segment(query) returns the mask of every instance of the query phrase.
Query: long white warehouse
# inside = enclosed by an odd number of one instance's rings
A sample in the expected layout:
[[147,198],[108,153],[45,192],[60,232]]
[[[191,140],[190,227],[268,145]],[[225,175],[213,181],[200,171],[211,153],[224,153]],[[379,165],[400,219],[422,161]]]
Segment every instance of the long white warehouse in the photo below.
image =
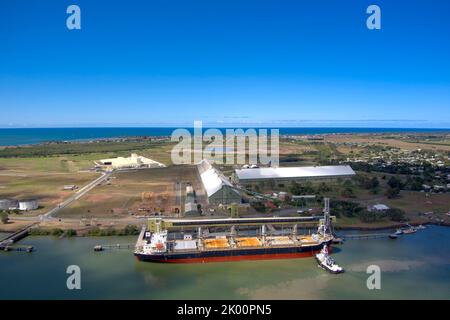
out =
[[291,181],[315,179],[326,179],[342,177],[350,177],[355,175],[355,173],[351,167],[347,165],[338,165],[334,166],[321,166],[299,167],[277,167],[242,169],[235,169],[235,179],[240,183],[245,183],[258,182],[266,180],[287,181]]

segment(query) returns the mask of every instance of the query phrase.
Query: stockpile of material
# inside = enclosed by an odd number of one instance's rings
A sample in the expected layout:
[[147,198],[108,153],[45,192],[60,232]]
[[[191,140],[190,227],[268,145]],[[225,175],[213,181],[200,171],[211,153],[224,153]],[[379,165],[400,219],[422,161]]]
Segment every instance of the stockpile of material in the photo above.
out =
[[254,237],[250,237],[246,238],[236,238],[235,240],[238,247],[249,247],[260,246],[262,245],[260,240],[258,238]]
[[209,249],[226,248],[230,247],[230,246],[227,239],[225,238],[219,238],[217,239],[206,239],[203,241],[204,245],[205,248]]

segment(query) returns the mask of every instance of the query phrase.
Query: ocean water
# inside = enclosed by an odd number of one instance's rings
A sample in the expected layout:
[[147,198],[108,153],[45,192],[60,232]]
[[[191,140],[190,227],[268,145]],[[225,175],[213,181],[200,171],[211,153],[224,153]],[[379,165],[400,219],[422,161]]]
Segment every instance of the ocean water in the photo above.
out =
[[[66,141],[124,137],[141,136],[169,136],[177,128],[161,127],[151,127],[143,128],[135,127],[125,127],[117,128],[107,127],[101,128],[12,128],[0,129],[0,146],[8,146],[34,144],[51,141]],[[305,127],[303,128],[280,128],[280,134],[314,134],[337,133],[372,133],[395,132],[450,132],[450,129],[425,129],[403,128],[355,128],[319,127],[315,128],[311,127]],[[187,129],[192,132],[192,127]]]
[[[93,252],[93,246],[97,244],[133,243],[136,237],[58,239],[54,237],[28,237],[21,242],[36,247],[35,253],[15,252],[0,252],[0,299],[200,299],[428,299],[450,299],[450,228],[433,226],[411,235],[405,235],[397,239],[350,240],[335,249],[333,256],[346,270],[345,274],[335,275],[329,274],[319,268],[313,258],[282,260],[195,264],[155,264],[136,261],[130,249],[117,249],[100,252]],[[78,265],[81,269],[81,290],[68,290],[66,286],[66,268],[70,265]],[[381,269],[381,290],[369,290],[366,285],[368,275],[365,271],[369,265],[378,265]]]

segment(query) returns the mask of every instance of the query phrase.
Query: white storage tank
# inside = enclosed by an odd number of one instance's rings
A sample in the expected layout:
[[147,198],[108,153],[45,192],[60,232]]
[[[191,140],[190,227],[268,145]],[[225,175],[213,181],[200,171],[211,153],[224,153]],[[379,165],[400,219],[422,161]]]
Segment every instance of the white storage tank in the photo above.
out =
[[35,199],[29,199],[25,200],[19,201],[19,210],[25,211],[34,210],[38,209],[39,205],[38,206],[38,201]]
[[0,199],[0,210],[13,210],[18,208],[19,204],[19,203],[17,200],[13,199]]

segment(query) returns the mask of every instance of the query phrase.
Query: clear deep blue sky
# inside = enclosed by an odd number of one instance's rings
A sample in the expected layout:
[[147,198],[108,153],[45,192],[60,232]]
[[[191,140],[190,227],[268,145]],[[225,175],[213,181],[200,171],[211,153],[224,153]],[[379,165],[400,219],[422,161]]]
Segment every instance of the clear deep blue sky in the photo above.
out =
[[[0,126],[174,125],[199,120],[212,124],[255,123],[280,126],[318,126],[450,127],[450,0],[391,0],[387,1],[343,0],[257,0],[143,0],[111,1],[89,0],[0,1]],[[366,7],[371,4],[380,5],[382,12],[382,30],[372,32],[366,28]],[[82,30],[69,31],[66,27],[66,7],[75,3],[81,7]]]

